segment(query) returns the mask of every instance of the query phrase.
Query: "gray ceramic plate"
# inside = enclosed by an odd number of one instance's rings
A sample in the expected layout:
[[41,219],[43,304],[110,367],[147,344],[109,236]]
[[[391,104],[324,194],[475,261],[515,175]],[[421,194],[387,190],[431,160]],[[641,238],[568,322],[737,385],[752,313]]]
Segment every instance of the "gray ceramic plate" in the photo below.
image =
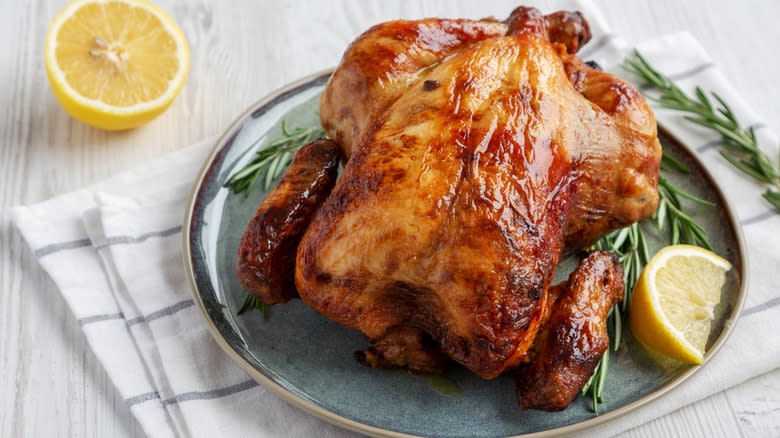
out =
[[[185,223],[185,265],[192,282],[195,297],[215,339],[229,356],[255,379],[295,405],[340,426],[371,435],[473,437],[531,435],[554,435],[572,432],[614,419],[666,393],[701,367],[659,365],[627,335],[621,348],[612,358],[606,390],[606,403],[597,417],[586,400],[578,398],[564,412],[552,413],[519,410],[515,399],[513,378],[506,376],[486,382],[453,365],[445,375],[460,388],[459,396],[447,395],[427,377],[397,370],[376,370],[361,366],[353,358],[353,351],[367,347],[366,338],[315,313],[299,300],[273,307],[266,319],[259,311],[236,316],[236,310],[245,295],[235,276],[235,261],[240,235],[264,195],[259,182],[248,196],[234,195],[222,186],[227,178],[257,151],[281,133],[281,120],[286,120],[290,128],[316,126],[319,96],[331,72],[324,72],[301,80],[259,102],[237,120],[217,143],[194,188]],[[746,295],[746,254],[738,222],[714,181],[687,148],[665,134],[662,140],[665,150],[691,167],[692,173],[676,176],[673,181],[698,195],[718,203],[718,208],[694,208],[694,218],[704,225],[717,252],[732,262],[735,268],[723,292],[705,361],[715,355],[734,325]],[[575,260],[566,260],[559,265],[556,282],[566,277]],[[664,243],[657,239],[651,242],[657,249]]]

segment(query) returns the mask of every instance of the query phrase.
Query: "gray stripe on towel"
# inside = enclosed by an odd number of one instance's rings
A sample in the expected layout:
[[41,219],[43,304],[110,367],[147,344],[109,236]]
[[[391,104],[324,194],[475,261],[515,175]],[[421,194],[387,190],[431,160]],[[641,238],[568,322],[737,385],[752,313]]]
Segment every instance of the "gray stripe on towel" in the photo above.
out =
[[[194,301],[191,299],[187,299],[174,304],[151,313],[145,316],[137,316],[126,321],[128,326],[132,326],[144,322],[152,321],[166,316],[170,316],[178,312],[194,305]],[[124,314],[121,312],[117,313],[92,315],[78,319],[79,324],[82,326],[100,321],[124,319]]]
[[[673,81],[677,81],[682,80],[689,78],[709,69],[714,67],[716,64],[709,62],[707,63],[701,64],[690,69],[674,74],[668,75],[668,78]],[[644,84],[639,87],[641,91],[646,91],[653,88],[653,84]]]
[[93,315],[87,317],[79,318],[78,321],[81,326],[97,322],[109,320],[123,319],[124,317],[123,313],[119,312],[120,313],[104,314]]
[[714,140],[706,143],[696,148],[695,150],[700,153],[717,147],[721,145],[722,141],[723,140],[717,139],[719,140]]
[[224,397],[244,391],[258,386],[257,382],[253,380],[248,380],[237,384],[223,388],[206,391],[196,391],[183,393],[162,401],[163,406],[164,405],[176,404],[188,401],[201,400],[207,400]]
[[129,398],[125,400],[128,406],[132,406],[151,400],[159,399],[160,397],[158,392],[154,391],[155,392],[149,392],[137,395]]
[[669,79],[676,81],[679,80],[683,80],[696,75],[702,72],[714,67],[716,65],[710,62],[709,63],[705,63],[697,66],[685,71],[679,73],[668,75]]
[[[181,225],[164,230],[149,232],[137,237],[129,236],[118,236],[108,237],[104,243],[95,247],[96,251],[112,245],[123,244],[139,243],[153,237],[166,237],[181,232],[182,228]],[[85,238],[71,241],[55,243],[44,246],[33,251],[35,256],[39,258],[61,251],[91,246],[91,242],[89,238]]]
[[194,302],[191,298],[153,312],[145,316],[139,316],[128,320],[126,325],[131,326],[144,322],[149,322],[166,316],[170,316],[182,310],[190,307],[194,305]]
[[606,34],[593,44],[594,45],[584,47],[582,52],[577,55],[584,60],[587,58],[591,57],[600,50],[607,45],[608,42],[615,38],[615,34]]
[[742,312],[742,317],[744,317],[761,312],[780,305],[780,297],[776,297],[768,301],[754,306],[747,309]]
[[165,237],[179,233],[182,229],[181,225],[164,230],[156,231],[145,233],[137,237],[124,235],[108,237],[103,243],[94,247],[97,251],[109,246],[121,244],[131,244],[140,243],[153,237]]
[[37,249],[33,251],[35,256],[38,258],[41,258],[50,254],[64,250],[80,248],[90,246],[91,242],[89,238],[85,238],[72,241],[49,244]]
[[740,223],[744,226],[747,226],[759,223],[776,215],[780,213],[776,210],[773,209],[746,219]]

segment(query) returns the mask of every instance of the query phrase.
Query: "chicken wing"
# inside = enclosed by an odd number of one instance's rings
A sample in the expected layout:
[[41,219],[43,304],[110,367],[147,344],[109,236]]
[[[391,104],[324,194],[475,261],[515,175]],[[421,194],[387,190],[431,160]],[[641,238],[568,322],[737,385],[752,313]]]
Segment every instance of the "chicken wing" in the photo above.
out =
[[565,409],[579,392],[590,377],[604,352],[609,347],[609,338],[607,334],[606,319],[609,309],[624,297],[623,270],[615,256],[604,251],[597,251],[589,254],[570,276],[567,282],[557,287],[557,298],[552,306],[549,319],[540,331],[535,342],[539,345],[528,365],[519,369],[516,375],[518,401],[521,408],[554,411]]
[[239,248],[237,271],[240,282],[246,290],[266,304],[284,303],[299,296],[294,284],[295,259],[298,243],[317,209],[324,201],[335,184],[340,157],[340,149],[332,140],[318,140],[299,149],[285,174],[272,192],[268,194],[245,229]]

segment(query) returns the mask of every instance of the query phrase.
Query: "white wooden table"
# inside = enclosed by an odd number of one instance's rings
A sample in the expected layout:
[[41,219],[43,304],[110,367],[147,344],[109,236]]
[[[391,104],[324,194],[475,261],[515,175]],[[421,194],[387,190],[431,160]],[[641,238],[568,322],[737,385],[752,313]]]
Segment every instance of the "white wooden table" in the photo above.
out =
[[[314,3],[248,0],[157,0],[181,25],[191,44],[192,60],[189,82],[176,102],[162,117],[141,129],[120,133],[99,132],[71,120],[56,103],[47,84],[42,52],[46,25],[65,0],[27,2],[4,0],[0,3],[0,100],[0,436],[81,437],[143,436],[142,431],[89,349],[77,323],[9,222],[10,206],[39,201],[101,179],[208,136],[219,134],[243,109],[268,92],[296,78],[333,65],[353,37],[373,23],[395,17],[506,15],[515,2],[464,1],[339,1]],[[748,1],[608,0],[599,4],[615,32],[634,42],[678,30],[690,30],[769,124],[780,129],[780,60],[775,43],[780,39],[780,3],[775,0]],[[682,436],[689,437],[780,436],[780,369],[750,381],[623,434],[632,437]],[[548,1],[538,2],[546,12],[553,9]]]

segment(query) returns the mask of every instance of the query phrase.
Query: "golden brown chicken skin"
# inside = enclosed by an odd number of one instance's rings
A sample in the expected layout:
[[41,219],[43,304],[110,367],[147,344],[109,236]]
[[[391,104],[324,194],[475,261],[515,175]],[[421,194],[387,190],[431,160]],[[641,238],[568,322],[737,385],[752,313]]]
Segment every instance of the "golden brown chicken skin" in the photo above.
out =
[[[592,372],[603,351],[606,310],[623,295],[620,266],[602,252],[588,256],[567,283],[549,291],[560,255],[588,246],[606,232],[650,216],[658,204],[657,183],[661,152],[654,118],[643,97],[626,82],[583,63],[574,53],[591,37],[586,20],[578,13],[558,12],[545,17],[534,8],[517,8],[506,21],[429,19],[383,23],[368,30],[350,45],[322,95],[320,110],[322,124],[347,157],[343,174],[317,211],[297,245],[294,283],[301,298],[318,313],[365,334],[373,345],[357,357],[369,366],[400,366],[415,370],[441,370],[445,356],[487,380],[519,367],[518,396],[525,408],[558,409],[566,406]],[[558,342],[553,334],[563,330],[595,343],[590,348],[579,342]],[[562,366],[538,368],[552,357]]]
[[615,256],[604,251],[596,251],[589,254],[569,277],[568,281],[555,287],[555,295],[549,317],[538,334],[535,342],[538,346],[529,364],[519,369],[516,374],[518,403],[522,409],[539,409],[553,411],[565,409],[578,394],[592,374],[602,355],[609,345],[606,323],[606,318],[610,308],[622,299],[624,294],[623,271]]
[[[623,81],[584,65],[560,43],[551,43],[549,35],[571,35],[547,29],[547,19],[532,8],[520,8],[504,26],[506,34],[475,37],[421,66],[384,96],[381,75],[364,78],[370,85],[355,90],[357,102],[367,93],[369,102],[382,102],[388,108],[371,110],[371,126],[343,130],[358,133],[343,175],[300,242],[295,279],[302,298],[317,311],[378,341],[393,326],[411,326],[430,333],[446,355],[484,378],[493,378],[521,363],[537,332],[555,267],[566,246],[586,246],[607,230],[650,216],[657,204],[656,184],[660,152],[654,119],[641,95]],[[324,126],[349,125],[351,118],[335,121],[329,91],[349,89],[338,81],[367,65],[386,65],[387,59],[403,59],[408,49],[421,43],[409,35],[425,40],[462,41],[462,29],[482,26],[499,27],[495,22],[444,21],[433,35],[419,31],[421,22],[391,22],[369,30],[350,47],[322,97],[321,112]],[[360,48],[370,44],[380,47],[372,64]],[[424,20],[427,29],[437,20]]]
[[329,194],[335,183],[341,154],[338,146],[332,140],[316,140],[301,148],[296,154],[285,174],[275,188],[263,201],[246,227],[240,243],[237,264],[237,274],[243,288],[266,304],[283,303],[298,297],[294,282],[295,260],[298,243],[314,214]]

